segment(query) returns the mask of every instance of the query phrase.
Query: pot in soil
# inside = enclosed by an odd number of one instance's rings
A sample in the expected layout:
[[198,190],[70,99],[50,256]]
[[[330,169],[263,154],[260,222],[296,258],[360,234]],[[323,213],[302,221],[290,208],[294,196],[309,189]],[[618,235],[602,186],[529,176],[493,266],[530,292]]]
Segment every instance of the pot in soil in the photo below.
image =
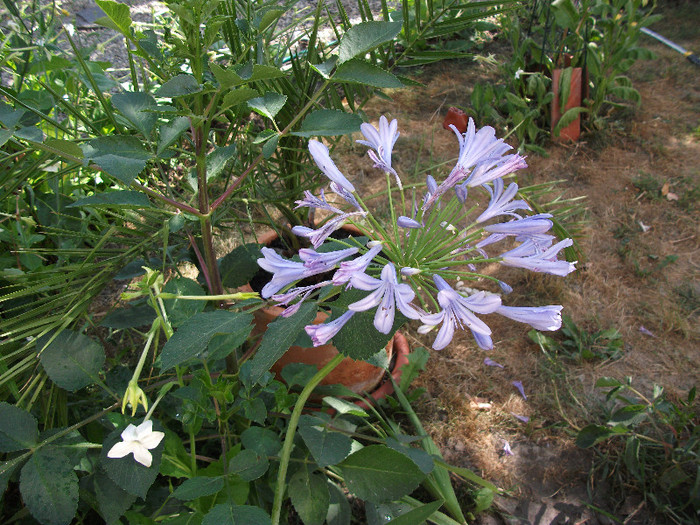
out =
[[551,105],[551,127],[553,140],[564,141],[577,141],[580,135],[581,121],[581,114],[584,110],[582,103],[588,93],[587,75],[581,67],[571,67],[573,56],[566,54],[563,57],[563,68],[557,68],[552,71],[552,90],[554,95]]
[[[373,365],[367,362],[346,357],[330,374],[323,379],[320,385],[342,385],[357,394],[370,393],[376,400],[393,392],[391,381],[386,381],[380,385],[385,376],[386,371],[381,367]],[[310,364],[320,369],[339,353],[332,342],[321,346],[292,346],[271,366],[271,371],[281,380],[281,370],[290,363]],[[401,367],[407,362],[408,346],[404,336],[397,333],[386,345],[385,350],[392,374],[396,380],[401,375]],[[254,312],[254,325],[253,334],[262,334],[267,330],[267,326],[281,315],[284,309],[278,306],[269,306]],[[267,246],[272,246],[278,239],[277,232],[270,232],[259,237],[259,242]],[[319,310],[312,324],[320,324],[326,322],[328,314]],[[343,229],[350,235],[359,235],[359,230],[344,225]],[[242,290],[249,291],[255,289],[248,284]],[[377,353],[382,348],[376,348]]]

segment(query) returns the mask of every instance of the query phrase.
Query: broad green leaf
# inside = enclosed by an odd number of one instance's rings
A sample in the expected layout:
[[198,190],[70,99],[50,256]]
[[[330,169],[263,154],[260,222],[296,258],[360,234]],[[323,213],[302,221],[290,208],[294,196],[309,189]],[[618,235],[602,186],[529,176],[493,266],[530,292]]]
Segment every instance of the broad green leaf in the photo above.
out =
[[255,243],[249,243],[237,247],[219,260],[219,268],[223,286],[231,288],[237,288],[249,282],[255,275],[260,268],[257,263],[257,259],[261,257],[259,245]]
[[48,334],[40,338],[37,342],[37,349],[42,366],[48,375],[54,383],[65,390],[76,391],[99,380],[98,375],[105,361],[105,353],[101,345],[89,337],[79,333],[63,330],[49,343],[52,335]]
[[275,133],[264,145],[262,149],[263,158],[267,159],[271,158],[275,151],[279,140],[279,134]]
[[236,505],[229,503],[225,503],[214,506],[204,518],[201,525],[271,525],[271,519],[261,508],[245,505]]
[[261,94],[257,90],[247,87],[239,87],[241,88],[234,89],[228,92],[224,97],[222,103],[219,107],[219,111],[233,106],[242,104],[253,98],[257,97]]
[[151,325],[157,314],[150,305],[145,304],[143,305],[116,309],[106,315],[99,324],[103,326],[114,329],[118,329],[135,328],[143,326]]
[[337,466],[341,473],[350,492],[361,499],[377,503],[393,501],[409,494],[418,487],[425,476],[415,464],[406,456],[383,445],[371,445],[358,450]]
[[616,387],[624,385],[622,382],[614,378],[608,377],[601,377],[596,381],[595,386],[599,388],[612,387]]
[[10,138],[13,134],[13,131],[10,129],[0,129],[0,147],[4,145]]
[[315,473],[310,473],[306,465],[302,465],[302,467],[293,475],[289,481],[288,491],[290,495],[292,504],[305,525],[323,525],[328,511],[330,500],[330,496],[325,476]]
[[363,120],[357,115],[338,110],[328,109],[321,109],[313,112],[306,116],[299,130],[291,134],[304,137],[321,136],[333,136],[353,133],[359,131]]
[[[369,416],[367,412],[356,404],[342,399],[327,396],[323,398],[324,403],[328,404],[332,408],[339,414],[348,414],[361,417],[367,417]],[[381,352],[385,354],[386,356],[386,352]]]
[[62,451],[54,447],[43,447],[33,454],[22,469],[20,477],[20,490],[23,501],[35,519],[44,525],[68,525],[73,519],[77,510],[78,500],[78,479],[71,463]]
[[0,495],[4,494],[7,488],[9,481],[18,467],[24,463],[25,458],[21,456],[16,457],[0,463]]
[[125,4],[108,0],[96,0],[96,4],[104,11],[108,18],[106,20],[104,17],[97,20],[98,24],[114,29],[125,35],[129,35],[129,29],[132,23],[129,6]]
[[223,147],[215,147],[214,151],[208,154],[206,158],[207,174],[207,180],[213,179],[221,174],[226,166],[227,162],[233,159],[236,154],[236,144],[234,143]]
[[148,198],[143,192],[125,190],[120,191],[104,192],[83,198],[67,206],[68,208],[75,207],[90,206],[94,207],[107,206],[127,207],[136,208],[147,208],[152,206]]
[[224,69],[215,64],[210,65],[210,69],[219,83],[221,88],[226,89],[250,82],[272,79],[284,76],[284,72],[273,66],[254,64],[247,64],[239,65],[228,69]]
[[172,496],[182,501],[190,501],[201,497],[215,494],[222,490],[224,486],[224,479],[218,476],[214,477],[199,476],[187,480],[174,491]]
[[351,525],[352,513],[347,497],[344,492],[335,484],[329,481],[328,482],[330,496],[328,512],[326,517],[327,525]]
[[252,328],[251,322],[253,318],[252,314],[232,312],[220,310],[216,311],[198,313],[183,323],[163,348],[161,355],[161,371],[165,371],[200,355],[205,351],[209,342],[213,336],[220,334],[235,334],[239,346],[245,341]]
[[136,500],[136,496],[125,491],[112,481],[106,473],[99,467],[94,475],[94,489],[100,513],[103,517],[108,525],[116,524],[120,524],[119,518],[129,509]]
[[[121,458],[108,458],[107,454],[116,443],[122,441],[121,436],[125,426],[116,429],[105,438],[100,457],[100,464],[109,477],[115,484],[129,494],[145,498],[148,491],[155,480],[159,472],[164,445],[163,441],[154,449],[149,450],[152,456],[152,463],[149,468],[137,462],[131,453]],[[155,424],[153,430],[160,430]]]
[[155,112],[145,110],[154,109],[157,105],[156,101],[150,94],[142,92],[126,92],[113,95],[111,100],[115,108],[121,112],[131,123],[135,129],[147,137],[151,134],[157,121],[157,116]]
[[229,463],[229,472],[236,474],[245,481],[252,481],[259,478],[265,474],[269,467],[269,462],[266,455],[262,455],[251,449],[244,449],[231,459]]
[[241,442],[246,449],[252,450],[262,455],[269,456],[273,456],[277,454],[283,446],[278,433],[267,428],[256,426],[251,426],[241,434]]
[[481,488],[476,492],[474,496],[475,504],[475,508],[474,513],[480,513],[485,511],[492,505],[495,493],[489,489],[485,488]]
[[48,138],[44,141],[44,145],[56,151],[59,155],[63,154],[80,159],[83,158],[83,153],[79,145],[74,142],[66,140],[53,138]]
[[386,525],[412,525],[422,523],[429,519],[439,509],[443,502],[441,499],[437,501],[420,506],[388,521]]
[[342,36],[339,47],[339,56],[338,63],[340,64],[361,55],[382,44],[393,40],[401,30],[402,22],[367,21],[353,26]]
[[186,117],[181,117],[175,118],[169,122],[160,126],[159,129],[159,134],[157,150],[157,154],[159,155],[178,140],[184,131],[190,127],[190,120]]
[[250,377],[251,385],[256,383],[271,367],[293,344],[299,334],[303,331],[305,326],[311,324],[316,316],[316,305],[312,303],[306,303],[301,306],[298,312],[289,317],[279,317],[269,324],[263,338],[260,346],[251,361],[252,368]]
[[578,118],[580,114],[588,111],[588,108],[578,107],[573,107],[565,112],[561,117],[559,121],[553,130],[552,135],[556,137],[560,134],[563,129],[572,123]]
[[11,106],[0,101],[0,123],[4,124],[9,130],[13,130],[20,120],[25,113],[25,109],[15,109]]
[[386,445],[394,450],[403,454],[411,459],[419,468],[426,475],[433,471],[435,465],[431,456],[424,450],[420,448],[415,448],[392,437],[388,437],[386,440]]
[[200,92],[202,87],[191,74],[180,74],[170,79],[157,90],[155,94],[160,97],[173,98],[184,96]]
[[36,444],[38,436],[38,424],[34,416],[23,410],[13,405],[4,402],[0,402],[0,452],[4,453],[17,451],[33,447]]
[[18,138],[40,143],[44,141],[45,135],[42,130],[37,127],[33,126],[27,126],[15,130],[14,135]]
[[325,467],[330,465],[334,465],[342,461],[350,454],[352,443],[351,438],[338,432],[329,431],[325,426],[324,421],[313,416],[307,415],[302,415],[299,424],[299,432],[317,464],[321,467]]
[[642,404],[636,404],[624,406],[614,412],[609,421],[613,423],[618,423],[625,426],[634,426],[647,418],[647,406]]
[[559,26],[573,30],[576,29],[579,19],[579,14],[577,9],[571,0],[554,0],[551,5],[554,16]]
[[[177,328],[193,316],[203,311],[206,305],[206,301],[200,300],[176,299],[164,299],[164,303],[168,317],[173,327]],[[163,292],[175,294],[183,296],[195,296],[202,297],[206,294],[202,287],[194,280],[182,277],[169,280],[163,288]]]
[[258,31],[262,32],[279,19],[287,10],[281,9],[270,9],[264,13],[260,20],[258,27]]
[[96,138],[81,146],[86,162],[92,162],[108,173],[129,186],[134,179],[146,166],[146,161],[152,157],[144,148],[140,140],[131,136],[106,136]]
[[263,116],[273,119],[282,108],[286,102],[288,96],[270,92],[268,92],[262,97],[255,98],[248,101],[248,106],[254,111]]
[[614,427],[612,428],[601,425],[589,424],[578,432],[576,439],[576,445],[581,448],[589,448],[616,435],[623,434],[627,431],[624,427]]
[[340,65],[332,78],[334,81],[349,82],[362,84],[380,88],[398,88],[403,87],[402,82],[394,75],[374,65],[359,59],[354,59]]
[[336,65],[338,57],[336,56],[332,56],[327,60],[320,64],[315,65],[313,64],[309,64],[311,68],[318,72],[323,78],[328,79]]

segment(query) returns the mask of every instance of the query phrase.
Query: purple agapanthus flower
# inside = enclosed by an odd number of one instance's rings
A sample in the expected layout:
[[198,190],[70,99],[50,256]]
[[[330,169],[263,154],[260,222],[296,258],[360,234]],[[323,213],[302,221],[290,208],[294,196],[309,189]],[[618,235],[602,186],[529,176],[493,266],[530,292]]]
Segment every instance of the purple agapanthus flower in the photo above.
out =
[[558,260],[557,255],[562,249],[573,244],[572,239],[564,239],[541,253],[532,241],[527,241],[520,246],[501,255],[502,258],[501,263],[507,266],[526,268],[532,271],[547,273],[560,276],[567,275],[575,270],[575,262],[571,263],[565,260]]
[[394,322],[396,306],[404,316],[413,319],[419,319],[422,315],[410,303],[416,294],[408,284],[398,282],[395,268],[392,263],[388,263],[383,267],[379,280],[366,274],[354,274],[351,279],[351,285],[355,288],[366,291],[373,291],[361,300],[351,304],[347,307],[352,311],[364,311],[377,306],[374,322],[374,326],[380,332],[386,335],[390,332]]
[[397,219],[397,225],[402,228],[417,229],[421,229],[424,225],[414,219],[410,218],[406,216],[399,216]]
[[523,385],[521,381],[512,381],[511,385],[515,386],[525,400],[527,400],[527,397],[525,393]]
[[551,214],[545,213],[533,215],[506,222],[487,225],[483,229],[490,233],[499,233],[508,235],[519,236],[523,235],[527,236],[541,234],[552,228]]
[[537,330],[546,331],[554,331],[560,329],[562,322],[561,311],[563,307],[559,305],[552,305],[536,307],[511,307],[502,305],[497,308],[495,312],[516,321],[528,324]]
[[504,367],[503,365],[487,357],[483,361],[485,365],[489,366],[496,367],[503,369]]
[[353,275],[358,274],[363,274],[366,270],[374,257],[380,253],[382,249],[382,243],[377,243],[369,249],[366,253],[361,256],[351,260],[342,262],[339,269],[333,274],[332,281],[334,285],[338,286],[349,282]]
[[309,325],[305,326],[305,330],[311,339],[314,347],[324,345],[334,337],[350,319],[356,312],[349,310],[334,320],[326,323]]
[[478,164],[470,175],[466,183],[470,187],[476,187],[492,181],[519,170],[527,167],[527,163],[525,162],[525,158],[517,154],[511,154],[503,157],[486,159]]
[[339,215],[343,214],[343,211],[327,202],[323,189],[321,189],[319,197],[314,196],[310,191],[306,190],[304,192],[304,199],[295,201],[297,205],[295,209],[302,207],[306,207],[314,209],[319,209],[326,210],[335,214]]
[[312,139],[309,142],[309,151],[316,164],[329,179],[352,194],[355,190],[354,187],[340,171],[330,157],[328,147],[316,140]]
[[302,287],[295,287],[282,294],[276,294],[272,296],[273,301],[277,301],[278,305],[287,305],[291,302],[300,297],[298,301],[292,305],[287,307],[281,314],[282,317],[288,317],[295,314],[299,309],[303,303],[313,291],[333,283],[330,281],[324,281],[313,285]]
[[308,238],[313,246],[317,248],[335,231],[342,227],[348,219],[353,216],[361,216],[365,215],[365,212],[351,212],[335,216],[327,221],[320,227],[315,229],[299,225],[293,227],[292,231],[295,235]]
[[366,140],[357,140],[356,142],[367,146],[371,149],[367,152],[373,162],[375,167],[387,173],[394,174],[397,184],[401,189],[402,185],[398,175],[392,166],[391,158],[394,145],[399,136],[397,129],[398,125],[396,118],[389,122],[386,117],[382,115],[379,120],[379,129],[367,123],[361,124],[361,131]]
[[443,323],[433,344],[434,350],[440,350],[446,347],[452,340],[456,327],[463,328],[468,326],[480,347],[484,349],[491,349],[493,345],[490,338],[491,330],[485,323],[475,316],[474,312],[484,314],[493,313],[500,305],[502,300],[496,295],[486,293],[482,291],[467,297],[463,296],[450,287],[444,279],[436,274],[433,279],[439,291],[437,297],[439,305],[444,309],[434,314],[421,316],[421,321],[426,325],[434,326]]
[[341,186],[335,183],[336,182],[331,182],[330,186],[331,190],[341,197],[349,204],[353,206],[356,210],[362,211],[361,207],[354,195]]
[[[523,200],[513,200],[518,190],[518,185],[515,183],[511,183],[504,192],[504,181],[500,178],[493,180],[493,188],[488,185],[483,185],[492,197],[486,210],[477,217],[476,222],[479,223],[484,222],[494,217],[502,215],[509,215],[519,217],[513,210],[524,209],[529,210],[530,206]],[[458,185],[455,190],[460,187]]]

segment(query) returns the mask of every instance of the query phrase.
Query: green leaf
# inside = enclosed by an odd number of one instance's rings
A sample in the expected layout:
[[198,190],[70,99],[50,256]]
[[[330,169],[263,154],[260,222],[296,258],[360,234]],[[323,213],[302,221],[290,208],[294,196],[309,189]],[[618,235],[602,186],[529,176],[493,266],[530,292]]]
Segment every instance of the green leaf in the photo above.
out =
[[402,22],[367,21],[353,26],[342,36],[339,47],[339,58],[338,63],[341,64],[395,38],[401,30]]
[[647,418],[647,405],[635,404],[624,406],[614,412],[611,417],[610,422],[614,423],[618,423],[625,426],[634,426]]
[[178,140],[178,139],[185,130],[189,128],[190,124],[190,120],[186,117],[181,117],[175,118],[169,122],[160,126],[159,129],[159,136],[157,150],[157,154],[159,155]]
[[232,67],[228,69],[224,69],[215,64],[210,64],[210,69],[219,83],[222,89],[226,89],[246,83],[277,78],[284,76],[284,72],[273,66],[254,64],[249,63]]
[[157,105],[156,101],[150,94],[142,92],[126,92],[113,95],[111,100],[115,108],[121,112],[133,125],[133,128],[140,132],[147,137],[151,134],[157,121],[157,115],[153,112],[144,110],[154,109]]
[[198,313],[183,323],[163,348],[161,355],[161,371],[165,371],[190,359],[196,358],[205,351],[209,342],[213,336],[221,334],[234,334],[239,345],[243,343],[252,329],[251,323],[253,318],[252,314],[224,311],[215,311]]
[[236,474],[241,477],[244,481],[252,481],[259,478],[265,474],[269,467],[269,462],[266,455],[262,455],[253,450],[248,449],[244,449],[231,459],[229,463],[229,472]]
[[425,477],[415,463],[404,455],[383,445],[371,445],[358,450],[337,466],[341,473],[350,492],[361,499],[377,503],[393,501],[414,491]]
[[129,29],[132,23],[130,15],[130,10],[128,6],[124,4],[108,0],[96,0],[96,4],[104,11],[108,18],[101,18],[96,21],[99,25],[117,30],[126,36],[130,36]]
[[581,448],[589,448],[614,436],[625,432],[624,427],[617,427],[611,428],[601,425],[589,424],[578,432],[576,439],[576,445]]
[[44,145],[54,150],[59,154],[63,154],[81,159],[83,158],[83,153],[79,145],[71,141],[53,138],[48,138],[44,141]]
[[202,91],[202,87],[192,75],[186,74],[180,74],[170,79],[157,90],[155,94],[160,97],[173,98],[193,94]]
[[299,334],[303,331],[305,326],[311,324],[316,316],[316,305],[312,303],[305,303],[300,307],[298,312],[287,318],[279,317],[268,325],[266,332],[263,336],[261,344],[251,362],[250,386],[256,383],[271,367],[293,344]]
[[330,496],[328,512],[326,517],[327,525],[351,525],[352,513],[348,500],[344,492],[335,484],[329,481],[328,481]]
[[37,348],[40,361],[47,374],[56,385],[68,391],[76,391],[99,380],[98,375],[105,361],[105,355],[104,350],[100,344],[85,335],[67,330],[63,330],[49,343],[52,335],[48,334],[37,340]]
[[263,97],[259,97],[249,100],[248,104],[251,109],[263,116],[273,119],[282,108],[286,102],[287,96],[271,92],[267,92]]
[[563,129],[572,123],[578,118],[581,113],[588,112],[588,108],[578,107],[573,107],[565,112],[561,117],[559,121],[555,127],[552,132],[553,136],[557,137],[561,132],[562,128]]
[[262,455],[269,456],[274,456],[281,450],[282,444],[278,433],[270,429],[257,426],[252,426],[245,430],[241,435],[241,442],[246,449],[252,450]]
[[344,460],[350,453],[352,445],[351,438],[338,432],[329,431],[325,426],[325,422],[321,419],[310,415],[302,415],[299,422],[299,432],[317,464],[321,467],[325,467],[330,465],[334,465]]
[[267,159],[271,158],[275,151],[279,140],[279,134],[275,133],[263,146],[262,150],[263,158]]
[[117,524],[121,524],[119,519],[132,505],[136,500],[137,497],[125,491],[112,481],[106,473],[100,468],[98,468],[94,478],[94,489],[100,513],[103,517],[108,525]]
[[215,505],[202,521],[202,525],[271,525],[271,519],[261,508],[245,505],[236,505],[229,503]]
[[[168,317],[173,327],[177,328],[193,316],[203,311],[206,305],[206,301],[200,300],[176,299],[164,299],[164,303]],[[186,296],[194,296],[201,297],[207,294],[195,280],[179,277],[168,281],[163,288],[163,292]]]
[[236,144],[234,143],[223,147],[215,147],[214,151],[208,154],[206,158],[207,174],[207,180],[213,179],[221,174],[226,166],[227,162],[234,158],[236,154]]
[[340,65],[332,78],[334,81],[358,83],[380,88],[398,88],[403,87],[402,82],[395,76],[379,67],[359,59],[354,59]]
[[491,490],[486,488],[480,488],[474,496],[475,504],[474,514],[480,513],[485,511],[492,505],[495,493]]
[[318,72],[322,77],[326,79],[330,78],[331,72],[335,67],[337,62],[338,56],[333,56],[324,62],[320,64],[309,64],[311,68]]
[[595,386],[599,388],[612,387],[616,387],[623,386],[623,383],[618,380],[614,378],[608,377],[601,377],[596,381]]
[[434,502],[422,505],[407,512],[387,522],[387,525],[412,525],[422,523],[430,518],[439,509],[443,502],[442,499]]
[[20,490],[23,501],[33,516],[44,525],[68,525],[73,519],[77,510],[78,500],[78,478],[69,459],[61,450],[54,447],[43,447],[35,452],[23,467],[20,476]]
[[24,139],[30,141],[40,143],[44,141],[45,135],[42,130],[37,127],[33,126],[27,126],[15,130],[14,134],[17,138]]
[[[323,398],[324,403],[328,404],[332,408],[340,415],[348,414],[361,417],[369,417],[368,413],[363,409],[354,403],[337,398],[327,396]],[[386,352],[381,352],[386,356]]]
[[231,288],[237,288],[249,282],[259,270],[257,259],[261,257],[259,245],[255,243],[249,243],[237,247],[219,260],[219,268],[223,286]]
[[25,458],[21,456],[16,457],[6,461],[0,462],[0,497],[6,490],[9,482],[15,471],[20,465],[24,463]]
[[36,444],[38,436],[38,424],[36,419],[29,413],[13,405],[4,402],[0,402],[0,452],[4,453],[17,451],[33,447]]
[[9,129],[0,129],[0,147],[4,145],[12,136],[13,135],[13,131]]
[[416,448],[412,447],[406,443],[402,443],[397,439],[393,437],[388,437],[386,440],[386,445],[392,449],[405,455],[411,459],[419,468],[426,475],[433,471],[435,465],[431,456],[424,450],[420,448]]
[[363,120],[357,115],[344,112],[339,110],[327,109],[321,109],[313,112],[306,116],[299,130],[290,134],[303,137],[322,136],[330,136],[348,134],[359,131]]
[[130,185],[133,180],[146,166],[146,161],[152,157],[143,147],[141,141],[131,136],[105,136],[96,138],[81,146],[86,162],[92,162],[127,185]]
[[289,481],[288,491],[290,495],[292,504],[305,525],[323,525],[328,511],[330,500],[330,493],[326,482],[326,478],[316,473],[310,473],[308,468],[304,464],[293,476]]
[[[137,462],[131,453],[121,458],[108,458],[107,455],[110,449],[118,442],[122,441],[121,433],[127,426],[123,426],[114,430],[104,439],[100,460],[102,467],[109,477],[116,485],[128,493],[145,499],[147,492],[157,477],[160,467],[164,445],[163,441],[155,448],[150,450],[152,457],[152,463],[149,468]],[[159,430],[155,424],[153,430]]]
[[136,328],[142,326],[151,325],[156,316],[156,314],[150,305],[145,304],[137,306],[115,309],[104,317],[100,323],[100,326],[116,329]]
[[173,492],[172,496],[182,501],[189,501],[194,500],[200,497],[212,495],[217,493],[223,489],[224,485],[224,480],[221,476],[213,477],[200,476],[188,479]]
[[226,108],[242,104],[253,98],[257,97],[261,94],[255,89],[247,87],[242,87],[229,91],[224,97],[222,103],[219,107],[220,111]]
[[576,29],[579,18],[579,14],[577,9],[571,0],[555,0],[551,5],[553,13],[557,22],[557,24],[563,28],[568,28],[572,30]]
[[99,193],[86,197],[66,206],[68,208],[74,207],[91,206],[96,207],[105,206],[126,207],[143,209],[151,207],[151,203],[146,195],[137,191],[122,190],[124,191],[115,191]]

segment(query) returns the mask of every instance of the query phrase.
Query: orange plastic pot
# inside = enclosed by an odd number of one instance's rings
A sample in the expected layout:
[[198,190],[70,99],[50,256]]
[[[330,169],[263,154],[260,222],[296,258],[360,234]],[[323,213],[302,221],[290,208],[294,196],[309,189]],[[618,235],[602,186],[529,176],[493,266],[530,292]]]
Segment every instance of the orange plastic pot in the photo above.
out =
[[[572,70],[569,95],[565,105],[565,112],[572,108],[582,106],[582,68],[577,67]],[[560,94],[560,79],[563,69],[554,69],[552,73],[552,88],[554,95],[551,105],[551,126],[552,130],[555,128],[562,116]],[[561,130],[558,137],[552,137],[553,140],[566,141],[577,141],[580,135],[581,118],[578,114],[575,120]]]

